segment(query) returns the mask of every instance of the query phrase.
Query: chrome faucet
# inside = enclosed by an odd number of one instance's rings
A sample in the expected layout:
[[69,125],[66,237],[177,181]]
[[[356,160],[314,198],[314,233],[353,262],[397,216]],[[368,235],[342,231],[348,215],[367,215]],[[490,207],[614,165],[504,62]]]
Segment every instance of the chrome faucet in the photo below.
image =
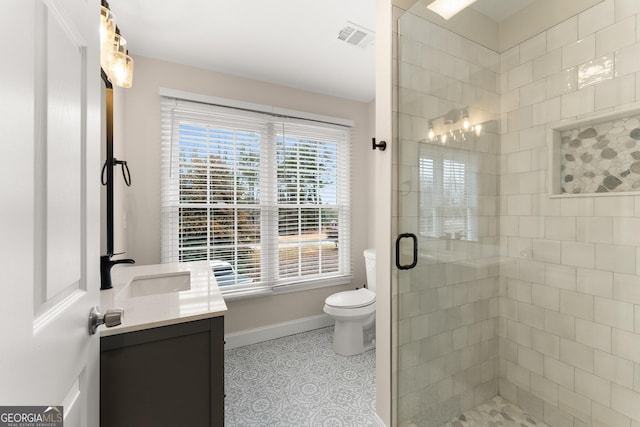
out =
[[136,260],[130,259],[124,259],[112,260],[111,257],[113,255],[102,255],[100,258],[100,262],[101,284],[100,290],[112,289],[111,269],[114,265],[119,264],[134,264]]

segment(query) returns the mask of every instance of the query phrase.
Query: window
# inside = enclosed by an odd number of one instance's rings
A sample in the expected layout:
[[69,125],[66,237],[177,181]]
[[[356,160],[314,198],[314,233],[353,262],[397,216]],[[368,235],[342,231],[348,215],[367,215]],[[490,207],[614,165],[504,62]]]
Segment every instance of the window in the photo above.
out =
[[163,97],[162,212],[163,221],[162,262],[208,260],[223,292],[228,295],[327,283],[334,284],[347,282],[351,273],[350,258],[350,167],[349,128],[344,126]]
[[465,151],[430,145],[420,146],[419,170],[420,196],[420,211],[419,220],[420,232],[423,236],[443,239],[478,240],[477,221],[478,212],[476,175],[470,172],[471,165],[469,156]]

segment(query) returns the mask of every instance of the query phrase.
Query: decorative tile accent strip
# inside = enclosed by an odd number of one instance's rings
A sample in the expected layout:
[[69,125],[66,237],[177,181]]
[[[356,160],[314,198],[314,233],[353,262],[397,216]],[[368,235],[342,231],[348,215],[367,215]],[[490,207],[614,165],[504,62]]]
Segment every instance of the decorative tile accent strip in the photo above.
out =
[[571,194],[617,192],[640,191],[640,114],[628,117],[561,131],[561,192]]

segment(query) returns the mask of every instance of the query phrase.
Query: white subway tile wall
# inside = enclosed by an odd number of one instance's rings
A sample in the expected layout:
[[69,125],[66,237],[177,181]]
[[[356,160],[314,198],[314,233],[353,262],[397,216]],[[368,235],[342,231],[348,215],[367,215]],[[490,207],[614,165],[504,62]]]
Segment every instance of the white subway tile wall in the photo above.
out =
[[[533,258],[545,265],[546,273],[543,279],[519,268],[501,271],[501,317],[505,315],[502,305],[510,306],[508,322],[500,320],[500,394],[521,405],[519,391],[527,392],[543,403],[542,420],[553,426],[579,426],[640,427],[640,212],[639,197],[627,194],[616,196],[561,198],[559,213],[540,213],[545,233],[540,237],[531,218],[534,213],[529,204],[501,211],[501,242],[533,237]],[[532,79],[528,84],[536,87],[544,81],[547,88],[544,99],[532,97],[526,85],[503,92],[502,115],[507,118],[502,141],[509,141],[512,148],[501,152],[501,183],[521,180],[524,173],[542,172],[547,176],[546,167],[526,168],[522,161],[510,163],[530,155],[531,142],[522,140],[528,125],[545,127],[561,119],[578,119],[632,105],[640,106],[638,73],[640,69],[640,3],[636,0],[607,0],[546,31],[546,50],[532,49],[536,42],[545,38],[541,35],[501,55],[502,71],[512,81],[531,65],[533,69]],[[602,81],[574,81],[581,66],[595,64],[604,58],[613,58],[613,74]],[[529,285],[532,293],[530,302],[523,295],[510,292],[509,281],[518,281],[522,289]],[[508,187],[501,189],[501,204],[510,205],[512,199],[523,194]],[[518,264],[527,259],[527,255],[511,249],[505,255]],[[545,321],[542,326],[532,314],[532,307],[542,310]],[[545,188],[530,193],[549,199],[545,180]],[[514,64],[514,56],[523,59]],[[542,372],[538,362],[542,358]]]
[[[438,425],[499,393],[537,418],[554,427],[608,426],[640,427],[640,196],[619,195],[549,198],[547,129],[561,119],[575,120],[640,105],[640,0],[606,0],[499,55],[410,13],[403,15],[398,25],[398,115],[399,143],[403,145],[398,163],[401,220],[399,226],[419,223],[419,187],[408,180],[417,174],[418,141],[425,141],[429,121],[463,105],[498,120],[499,135],[486,135],[471,143],[454,143],[452,147],[480,160],[470,164],[482,195],[478,199],[478,240],[474,242],[441,239],[420,242],[431,260],[399,278],[398,389],[398,424],[405,425],[418,421],[427,426]],[[611,69],[597,77],[588,74],[589,68]]]

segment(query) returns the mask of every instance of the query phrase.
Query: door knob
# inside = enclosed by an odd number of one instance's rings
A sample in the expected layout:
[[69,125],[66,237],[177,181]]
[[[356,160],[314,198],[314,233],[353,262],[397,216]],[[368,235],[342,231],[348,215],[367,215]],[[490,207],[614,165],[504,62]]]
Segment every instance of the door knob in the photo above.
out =
[[104,314],[99,312],[97,307],[93,307],[90,313],[89,322],[89,334],[94,335],[97,329],[100,325],[104,324],[107,328],[117,326],[121,324],[124,310],[122,308],[118,308],[108,309]]

